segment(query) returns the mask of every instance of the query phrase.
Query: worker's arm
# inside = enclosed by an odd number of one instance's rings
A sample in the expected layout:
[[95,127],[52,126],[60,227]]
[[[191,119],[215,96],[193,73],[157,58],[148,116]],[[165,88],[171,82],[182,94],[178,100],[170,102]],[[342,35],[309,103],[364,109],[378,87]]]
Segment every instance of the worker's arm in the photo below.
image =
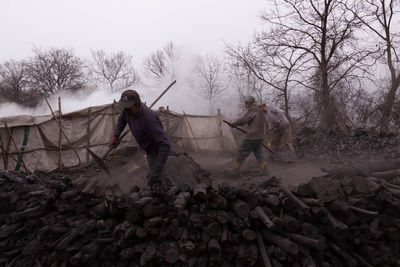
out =
[[119,137],[124,129],[127,123],[126,118],[124,113],[122,112],[120,116],[119,115],[118,119],[114,133],[114,137],[115,136]]
[[252,120],[256,115],[255,113],[249,110],[245,113],[245,114],[236,120],[233,121],[229,124],[232,126],[239,126],[244,125]]

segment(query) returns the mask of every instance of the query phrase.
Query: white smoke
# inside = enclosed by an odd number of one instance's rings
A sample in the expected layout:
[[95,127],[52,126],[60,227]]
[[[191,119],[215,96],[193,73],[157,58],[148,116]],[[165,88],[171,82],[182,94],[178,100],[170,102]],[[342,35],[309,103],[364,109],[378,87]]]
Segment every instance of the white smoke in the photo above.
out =
[[[172,67],[174,72],[161,80],[157,80],[151,79],[142,75],[142,79],[140,83],[136,84],[130,88],[138,91],[142,101],[150,106],[155,100],[168,86],[173,80],[177,81],[152,108],[157,109],[161,106],[167,107],[171,110],[180,113],[199,115],[215,115],[210,113],[210,103],[202,96],[204,95],[198,87],[196,83],[196,79],[194,71],[196,55],[190,49],[180,47],[181,55]],[[114,100],[119,101],[122,91],[111,93],[108,87],[105,86],[90,90],[84,90],[74,94],[66,92],[52,95],[48,100],[54,112],[58,109],[58,97],[61,97],[61,110],[63,114],[86,108],[92,106],[97,106],[112,103]],[[0,103],[0,117],[14,116],[19,115],[30,115],[34,116],[51,114],[50,110],[45,101],[35,108],[27,108],[14,103]],[[216,98],[214,105],[222,111],[222,114],[229,118],[237,114],[237,106],[238,96],[232,90],[228,90]]]

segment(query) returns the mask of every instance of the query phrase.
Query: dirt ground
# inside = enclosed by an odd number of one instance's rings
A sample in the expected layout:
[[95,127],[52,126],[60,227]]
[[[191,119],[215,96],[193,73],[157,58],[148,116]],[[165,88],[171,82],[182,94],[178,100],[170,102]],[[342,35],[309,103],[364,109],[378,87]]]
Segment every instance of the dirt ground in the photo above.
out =
[[278,178],[283,186],[296,185],[309,181],[312,177],[317,176],[326,175],[320,168],[329,168],[332,164],[325,162],[310,161],[306,159],[288,160],[277,160],[269,163],[268,171],[265,173],[261,172],[258,162],[255,159],[253,155],[250,155],[243,164],[239,172],[235,172],[233,169],[234,155],[225,154],[199,153],[190,154],[196,162],[202,167],[211,173],[211,179],[215,179],[217,183],[231,183],[235,185],[248,187],[253,184],[259,184],[272,177]]
[[[261,172],[258,164],[253,155],[250,155],[243,164],[239,172],[235,172],[233,168],[234,154],[220,153],[208,153],[188,152],[187,155],[174,156],[170,156],[166,165],[164,172],[175,184],[185,183],[193,187],[198,182],[203,182],[211,184],[226,184],[248,188],[259,185],[273,177],[280,182],[282,186],[297,185],[309,181],[312,177],[325,175],[321,168],[329,169],[332,165],[332,163],[321,161],[305,159],[298,159],[293,161],[285,160],[285,156],[283,152],[283,160],[277,160],[269,163],[268,172],[266,173]],[[97,187],[104,188],[105,185],[116,184],[126,193],[130,192],[134,186],[144,187],[147,183],[147,167],[144,153],[132,151],[128,152],[125,151],[107,159],[106,163],[111,174],[111,177],[96,164],[87,167],[80,170],[79,179],[90,180],[95,179]]]

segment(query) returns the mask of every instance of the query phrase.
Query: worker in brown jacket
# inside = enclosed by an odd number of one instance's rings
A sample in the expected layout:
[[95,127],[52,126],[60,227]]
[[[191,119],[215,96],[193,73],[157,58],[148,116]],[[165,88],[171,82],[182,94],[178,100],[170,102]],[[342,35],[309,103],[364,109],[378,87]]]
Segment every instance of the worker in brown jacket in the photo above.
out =
[[247,157],[253,152],[257,160],[260,164],[260,168],[265,172],[267,168],[267,162],[265,161],[262,149],[264,132],[265,123],[264,114],[260,108],[255,105],[255,98],[251,96],[244,97],[245,106],[247,110],[241,117],[229,123],[232,126],[238,126],[247,124],[248,130],[246,135],[239,149],[237,157],[234,163],[235,170],[239,170],[242,164]]

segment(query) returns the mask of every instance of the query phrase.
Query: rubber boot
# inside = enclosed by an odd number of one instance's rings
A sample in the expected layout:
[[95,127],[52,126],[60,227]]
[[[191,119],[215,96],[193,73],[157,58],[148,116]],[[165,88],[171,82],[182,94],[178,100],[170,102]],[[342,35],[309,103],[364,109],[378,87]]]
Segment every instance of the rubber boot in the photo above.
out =
[[268,163],[265,161],[264,161],[260,163],[260,167],[262,172],[265,174],[269,173],[268,172]]
[[234,166],[234,170],[237,171],[239,170],[241,166],[241,162],[240,162],[236,160],[235,159]]

